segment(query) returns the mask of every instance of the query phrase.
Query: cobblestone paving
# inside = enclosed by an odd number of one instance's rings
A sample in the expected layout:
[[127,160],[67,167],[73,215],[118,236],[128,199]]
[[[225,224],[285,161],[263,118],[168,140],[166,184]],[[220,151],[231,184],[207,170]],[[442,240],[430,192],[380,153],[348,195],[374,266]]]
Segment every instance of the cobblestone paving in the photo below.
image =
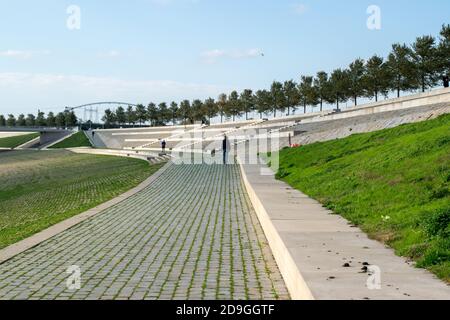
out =
[[[0,265],[0,299],[208,299],[289,299],[288,293],[257,218],[242,184],[239,169],[236,165],[172,165],[165,173],[146,189],[95,217]],[[67,268],[73,264],[81,268],[81,290],[68,290],[66,284],[68,277]]]

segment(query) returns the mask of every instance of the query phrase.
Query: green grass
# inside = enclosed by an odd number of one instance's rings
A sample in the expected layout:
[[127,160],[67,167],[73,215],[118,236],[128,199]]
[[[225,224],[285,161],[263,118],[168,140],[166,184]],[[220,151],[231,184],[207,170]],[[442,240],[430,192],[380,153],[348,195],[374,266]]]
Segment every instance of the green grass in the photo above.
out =
[[0,218],[0,249],[34,234],[50,226],[105,202],[125,192],[139,184],[159,169],[161,165],[150,166],[147,162],[135,159],[114,157],[76,154],[63,150],[53,151],[17,151],[0,153]]
[[321,202],[328,208],[359,226],[373,238],[383,242],[395,249],[397,254],[408,257],[416,261],[418,267],[427,268],[446,281],[450,283],[450,115],[445,115],[436,119],[372,133],[354,135],[344,139],[314,144],[295,149],[285,149],[280,152],[280,167],[277,177]]
[[15,148],[32,140],[40,136],[40,134],[38,133],[34,133],[30,134],[22,135],[2,138],[0,138],[0,148]]
[[64,140],[52,146],[51,149],[64,149],[69,148],[86,147],[90,147],[92,146],[89,140],[83,131],[80,131],[71,136]]

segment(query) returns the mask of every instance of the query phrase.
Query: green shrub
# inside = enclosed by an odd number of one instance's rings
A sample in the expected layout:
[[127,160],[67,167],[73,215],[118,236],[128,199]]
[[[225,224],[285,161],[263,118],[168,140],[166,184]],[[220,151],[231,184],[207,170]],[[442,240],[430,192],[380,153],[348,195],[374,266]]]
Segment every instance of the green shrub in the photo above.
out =
[[418,261],[417,265],[420,267],[427,267],[439,265],[450,261],[450,239],[444,239],[440,238],[427,250],[426,250],[422,258]]
[[437,236],[444,237],[450,237],[450,206],[441,208],[429,214],[425,214],[424,224],[424,228],[428,235],[432,237]]

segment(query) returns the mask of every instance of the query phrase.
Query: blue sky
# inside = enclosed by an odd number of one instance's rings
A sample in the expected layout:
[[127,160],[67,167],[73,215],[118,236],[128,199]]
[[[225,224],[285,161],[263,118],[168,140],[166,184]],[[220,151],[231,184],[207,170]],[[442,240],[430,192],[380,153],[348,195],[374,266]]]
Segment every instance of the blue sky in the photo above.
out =
[[[366,58],[374,54],[386,55],[394,42],[412,42],[416,36],[429,34],[437,36],[442,24],[450,22],[450,0],[415,1],[399,0],[298,0],[113,0],[39,0],[0,0],[0,114],[36,112],[38,108],[48,111],[95,101],[114,100],[142,103],[198,98],[215,97],[222,91],[247,88],[257,89],[268,87],[273,80],[299,79],[301,74],[313,74],[319,70],[330,71],[334,68],[346,66],[356,57]],[[368,15],[366,11],[369,5],[378,5],[381,10],[381,30],[369,30],[366,25]],[[65,24],[69,16],[66,11],[70,5],[77,5],[81,10],[81,30],[69,30]]]

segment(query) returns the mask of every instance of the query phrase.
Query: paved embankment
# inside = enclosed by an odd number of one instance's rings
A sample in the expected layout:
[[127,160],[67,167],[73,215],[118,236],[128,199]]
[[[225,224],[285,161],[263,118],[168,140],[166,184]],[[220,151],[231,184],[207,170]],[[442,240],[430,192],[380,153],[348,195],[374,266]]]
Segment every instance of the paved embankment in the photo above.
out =
[[[173,165],[145,189],[94,217],[7,261],[0,265],[0,299],[275,299],[288,299],[289,295],[243,185],[238,166],[234,165]],[[70,290],[65,286],[69,276],[66,272],[70,266],[78,266],[81,271],[81,290]]]
[[[343,218],[322,207],[321,204],[289,186],[283,182],[275,180],[273,172],[264,165],[243,165],[244,180],[247,185],[249,194],[280,268],[282,272],[293,298],[316,299],[450,299],[450,287],[425,270],[415,268],[403,258],[396,256],[392,250],[387,248],[377,241],[371,240],[358,228],[351,225]],[[374,272],[370,278],[370,271]]]

